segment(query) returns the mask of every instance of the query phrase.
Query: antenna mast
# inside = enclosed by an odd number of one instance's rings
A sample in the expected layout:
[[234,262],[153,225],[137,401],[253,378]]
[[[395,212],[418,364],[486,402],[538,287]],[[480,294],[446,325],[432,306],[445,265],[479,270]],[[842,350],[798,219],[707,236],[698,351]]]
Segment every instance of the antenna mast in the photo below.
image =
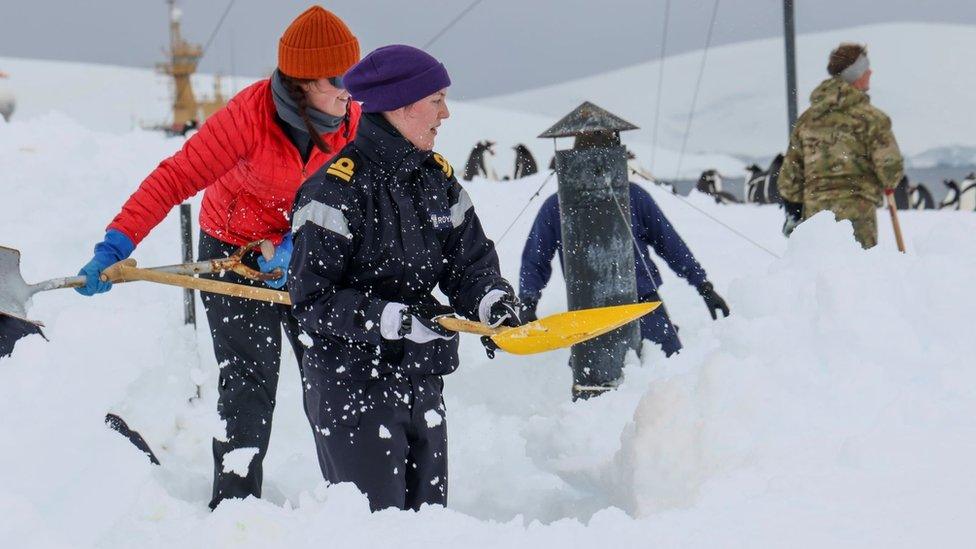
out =
[[797,119],[797,89],[796,68],[794,0],[784,0],[784,33],[785,49],[786,71],[787,102],[788,116],[788,132],[791,134]]
[[169,30],[170,40],[169,49],[166,53],[169,61],[157,64],[158,71],[173,78],[174,90],[172,109],[172,123],[169,129],[178,131],[186,127],[191,122],[199,123],[224,106],[226,102],[221,92],[221,83],[219,75],[214,78],[214,97],[197,99],[192,86],[192,77],[203,54],[201,45],[188,42],[182,37],[181,28],[182,12],[174,0],[166,0],[169,10]]

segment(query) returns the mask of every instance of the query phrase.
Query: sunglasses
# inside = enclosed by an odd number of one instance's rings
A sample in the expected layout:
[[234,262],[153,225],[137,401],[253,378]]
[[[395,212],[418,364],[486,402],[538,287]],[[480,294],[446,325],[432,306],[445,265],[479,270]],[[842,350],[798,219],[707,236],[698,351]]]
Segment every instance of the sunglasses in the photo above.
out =
[[330,84],[336,88],[341,89],[345,89],[342,76],[337,76],[333,77],[330,77],[327,79]]

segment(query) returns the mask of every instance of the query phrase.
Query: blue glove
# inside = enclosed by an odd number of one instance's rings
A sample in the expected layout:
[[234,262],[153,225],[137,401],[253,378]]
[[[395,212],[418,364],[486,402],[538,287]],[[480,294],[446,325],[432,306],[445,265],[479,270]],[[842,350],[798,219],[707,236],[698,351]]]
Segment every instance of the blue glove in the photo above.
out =
[[262,273],[270,273],[276,268],[281,269],[282,275],[279,279],[266,281],[267,286],[276,289],[280,289],[285,286],[287,279],[287,275],[293,248],[292,233],[286,233],[282,241],[275,249],[274,255],[271,260],[266,260],[263,256],[259,256],[258,261],[259,268]]
[[76,288],[77,292],[86,296],[90,296],[110,290],[112,286],[112,282],[104,282],[100,280],[100,275],[104,269],[120,261],[129,257],[135,248],[135,244],[123,233],[117,230],[111,229],[106,232],[105,239],[94,247],[94,257],[80,270],[78,274],[87,278],[86,286]]

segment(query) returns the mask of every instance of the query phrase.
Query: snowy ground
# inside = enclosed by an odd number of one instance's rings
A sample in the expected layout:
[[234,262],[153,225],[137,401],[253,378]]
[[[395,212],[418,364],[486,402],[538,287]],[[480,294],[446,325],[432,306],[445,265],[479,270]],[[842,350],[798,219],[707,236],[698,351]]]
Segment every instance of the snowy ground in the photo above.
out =
[[[976,384],[969,327],[976,305],[970,277],[976,268],[976,215],[956,212],[903,212],[909,255],[895,253],[887,219],[881,216],[881,245],[868,253],[855,248],[849,227],[820,216],[801,227],[789,244],[780,236],[781,212],[774,207],[718,206],[698,194],[687,200],[779,255],[776,259],[656,187],[650,189],[734,309],[731,318],[712,323],[695,291],[668,273],[663,292],[687,349],[670,361],[648,345],[642,361],[630,364],[620,390],[589,402],[569,403],[568,352],[487,361],[476,338],[462,339],[462,367],[446,381],[451,469],[450,508],[369,514],[365,500],[349,485],[323,486],[304,414],[296,364],[286,352],[262,500],[227,502],[212,514],[207,509],[211,479],[210,436],[219,426],[215,411],[216,366],[204,324],[194,331],[181,325],[181,293],[175,289],[133,282],[90,300],[68,290],[36,296],[31,315],[48,323],[49,343],[36,336],[20,342],[13,357],[0,361],[0,536],[5,547],[352,547],[396,543],[398,547],[753,546],[970,546],[976,509],[971,465],[976,458]],[[0,162],[5,199],[0,204],[0,244],[22,249],[24,277],[31,281],[76,272],[125,197],[152,167],[181,143],[152,133],[96,134],[61,115],[0,126]],[[524,239],[538,205],[556,187],[552,180],[504,240],[499,237],[545,177],[512,183],[473,182],[467,186],[490,235],[498,241],[504,272],[514,280]],[[177,217],[171,215],[134,254],[143,266],[179,260]],[[144,434],[164,464],[157,468],[101,422],[106,411],[118,412]],[[563,284],[556,280],[544,296],[540,313],[564,310]]]

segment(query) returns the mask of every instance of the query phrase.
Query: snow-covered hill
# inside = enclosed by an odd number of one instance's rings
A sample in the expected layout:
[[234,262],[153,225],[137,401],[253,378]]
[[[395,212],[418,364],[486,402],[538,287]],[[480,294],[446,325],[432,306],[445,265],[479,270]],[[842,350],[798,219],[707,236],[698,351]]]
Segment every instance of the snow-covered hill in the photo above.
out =
[[[535,137],[584,100],[590,100],[641,126],[640,130],[624,134],[625,141],[650,171],[663,178],[697,178],[702,169],[715,168],[730,178],[744,175],[744,159],[769,158],[786,146],[786,133],[782,39],[773,38],[712,48],[709,53],[701,93],[680,174],[678,159],[702,52],[698,51],[667,57],[656,166],[650,166],[658,61],[542,88],[478,101],[451,103],[455,122],[439,147],[454,164],[462,166],[475,142],[486,139],[498,142],[493,164],[499,175],[511,174],[514,157],[511,146],[526,143],[544,167],[552,156],[552,144]],[[824,78],[827,53],[842,40],[868,43],[874,70],[872,99],[892,116],[895,132],[911,164],[920,166],[971,164],[969,151],[976,146],[971,90],[976,88],[976,72],[970,70],[966,52],[976,49],[976,27],[960,25],[902,23],[873,25],[798,36],[800,109],[807,105],[809,92]],[[62,112],[91,129],[118,132],[168,119],[170,90],[167,78],[147,69],[0,57],[0,68],[12,76],[1,84],[16,93],[18,105],[14,120],[29,120],[53,111]],[[254,80],[246,78],[223,78],[223,91],[228,95]],[[211,75],[198,75],[194,86],[199,93],[210,94],[214,84]]]
[[[171,78],[150,69],[56,61],[0,57],[0,69],[9,74],[9,79],[0,83],[17,97],[17,110],[13,120],[28,120],[55,111],[67,114],[87,128],[100,131],[123,132],[139,127],[168,123],[171,119]],[[194,77],[194,90],[197,95],[211,96],[214,90],[214,78],[210,75],[201,74]],[[253,79],[224,77],[221,82],[223,95],[231,94],[249,84]]]
[[[17,106],[13,121],[31,120],[52,112],[63,113],[90,129],[111,132],[124,132],[147,125],[169,121],[171,92],[168,78],[148,69],[0,57],[0,69],[11,74],[0,85],[16,94]],[[500,177],[512,173],[514,164],[513,146],[524,142],[534,154],[541,167],[547,166],[552,156],[553,146],[550,140],[541,140],[536,137],[566,113],[556,115],[516,112],[484,105],[453,101],[450,105],[454,122],[442,134],[438,149],[455,164],[462,168],[475,142],[488,139],[496,142],[496,156],[488,159]],[[718,168],[725,173],[740,174],[744,163],[732,156],[721,154],[691,154],[684,159],[685,172],[696,177],[703,169]],[[225,96],[251,83],[253,79],[224,77],[222,83]],[[661,173],[671,173],[677,165],[677,153],[664,151],[659,154],[659,165],[666,169]],[[197,93],[211,94],[214,82],[211,75],[197,75],[194,87]],[[628,145],[635,150],[649,150],[648,146],[626,135]]]
[[[961,25],[902,23],[873,25],[797,36],[797,55],[800,109],[807,107],[809,94],[826,75],[827,54],[841,41],[854,41],[868,44],[873,71],[871,101],[891,115],[898,140],[906,153],[913,155],[939,146],[976,146],[975,113],[972,90],[976,88],[976,71],[972,70],[969,52],[976,50],[976,27]],[[689,151],[711,151],[769,158],[786,147],[787,135],[783,43],[779,37],[715,47],[709,51],[697,109],[688,143]],[[484,100],[484,104],[539,114],[557,115],[566,113],[584,99],[590,99],[642,127],[636,140],[651,143],[659,63],[651,62],[560,84]],[[696,51],[666,58],[658,144],[666,149],[680,150],[702,52]],[[675,175],[665,170],[660,173],[668,177]]]
[[[690,202],[783,257],[776,259],[654,186],[650,191],[687,241],[733,309],[732,317],[713,323],[695,291],[668,272],[663,292],[687,349],[670,361],[649,345],[640,361],[632,360],[621,389],[589,402],[571,403],[567,352],[487,360],[476,338],[462,338],[462,367],[446,379],[451,471],[450,508],[369,514],[365,499],[348,485],[324,487],[305,419],[296,363],[285,353],[262,500],[229,501],[210,514],[211,434],[219,430],[215,408],[217,368],[204,322],[196,331],[183,326],[180,290],[134,282],[92,299],[65,290],[36,296],[31,316],[46,321],[49,343],[36,336],[20,342],[13,357],[0,360],[0,538],[4,547],[401,547],[845,547],[962,547],[970,545],[976,512],[976,481],[970,471],[976,456],[976,379],[968,330],[976,305],[976,293],[968,290],[976,264],[976,215],[958,212],[905,212],[902,220],[910,248],[908,255],[896,254],[886,219],[881,219],[881,246],[867,253],[855,248],[849,226],[819,216],[798,229],[788,246],[779,233],[781,214],[775,207],[719,206],[694,193]],[[181,143],[151,132],[97,133],[60,114],[0,125],[0,244],[20,248],[28,281],[72,273],[86,261],[104,226],[143,175]],[[506,238],[500,236],[545,177],[510,183],[471,182],[467,187],[490,235],[497,240],[504,273],[516,280],[520,254],[534,212],[556,185],[551,181]],[[133,255],[145,266],[179,260],[177,218],[171,214]],[[459,136],[503,130],[519,116],[473,106],[444,125]],[[153,444],[163,464],[156,468],[101,421],[109,410],[120,413]],[[564,287],[557,274],[539,308],[543,315],[565,309]]]

